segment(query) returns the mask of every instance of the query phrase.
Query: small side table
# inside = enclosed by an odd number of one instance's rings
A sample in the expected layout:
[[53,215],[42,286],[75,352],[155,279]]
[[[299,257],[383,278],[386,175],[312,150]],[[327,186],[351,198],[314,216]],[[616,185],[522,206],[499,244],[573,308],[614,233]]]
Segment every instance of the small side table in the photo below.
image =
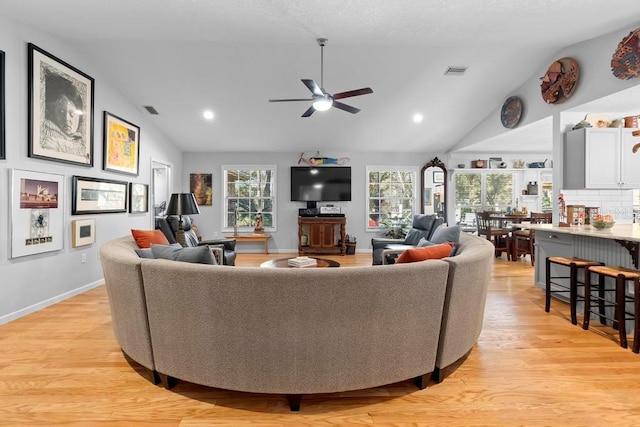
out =
[[234,234],[224,236],[225,238],[234,239],[239,243],[246,242],[263,242],[264,246],[264,253],[268,255],[268,241],[271,236],[265,233],[257,233],[253,234],[244,234],[232,235]]

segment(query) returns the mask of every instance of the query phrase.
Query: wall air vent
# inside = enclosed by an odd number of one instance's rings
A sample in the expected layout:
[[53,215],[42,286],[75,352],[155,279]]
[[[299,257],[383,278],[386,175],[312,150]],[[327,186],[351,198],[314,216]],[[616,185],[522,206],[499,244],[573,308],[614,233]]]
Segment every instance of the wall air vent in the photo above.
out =
[[453,76],[460,76],[464,75],[464,74],[468,68],[469,67],[459,66],[449,66],[444,73],[444,75]]
[[159,112],[152,106],[143,106],[148,112],[149,114],[154,115],[159,115]]

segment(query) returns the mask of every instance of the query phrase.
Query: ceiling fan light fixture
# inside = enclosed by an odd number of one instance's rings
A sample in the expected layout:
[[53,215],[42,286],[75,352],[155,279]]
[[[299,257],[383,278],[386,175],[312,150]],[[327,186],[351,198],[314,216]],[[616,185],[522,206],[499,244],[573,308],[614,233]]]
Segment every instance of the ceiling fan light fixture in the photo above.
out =
[[327,99],[323,98],[324,99],[319,99],[314,102],[313,106],[316,111],[326,111],[330,109],[333,103],[331,99]]

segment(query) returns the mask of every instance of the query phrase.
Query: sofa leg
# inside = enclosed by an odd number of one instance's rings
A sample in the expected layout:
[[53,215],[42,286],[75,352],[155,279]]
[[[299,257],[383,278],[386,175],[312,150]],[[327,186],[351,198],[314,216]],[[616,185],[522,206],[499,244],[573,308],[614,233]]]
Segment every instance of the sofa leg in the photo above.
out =
[[428,381],[432,374],[428,373],[429,374],[424,374],[420,376],[415,377],[413,380],[414,384],[421,390],[425,389],[427,386]]
[[440,383],[444,380],[444,376],[442,371],[440,368],[436,367],[433,372],[431,377],[436,383]]
[[291,412],[296,412],[300,411],[300,407],[302,396],[301,394],[288,394],[290,395],[286,395],[286,397],[290,407]]
[[162,383],[167,390],[171,389],[176,385],[177,381],[175,378],[161,373],[158,373]]

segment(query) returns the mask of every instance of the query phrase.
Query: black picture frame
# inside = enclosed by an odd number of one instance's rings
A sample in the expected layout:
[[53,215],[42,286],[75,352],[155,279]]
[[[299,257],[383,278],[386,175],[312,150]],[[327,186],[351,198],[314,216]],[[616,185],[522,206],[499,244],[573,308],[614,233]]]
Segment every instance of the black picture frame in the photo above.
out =
[[5,142],[6,138],[5,117],[5,52],[0,49],[0,160],[6,159]]
[[131,182],[133,183],[129,183],[129,213],[145,213],[149,211],[149,187],[147,184],[135,183]]
[[112,213],[120,213],[127,212],[128,190],[128,182],[122,181],[89,177],[75,176],[72,177],[72,215]]
[[433,183],[444,183],[444,172],[442,171],[434,171],[433,174]]
[[33,44],[28,42],[28,142],[28,157],[73,164],[92,168],[94,159],[94,79],[76,68]]
[[103,170],[135,176],[139,176],[140,127],[130,122],[107,111],[104,111],[103,118]]

